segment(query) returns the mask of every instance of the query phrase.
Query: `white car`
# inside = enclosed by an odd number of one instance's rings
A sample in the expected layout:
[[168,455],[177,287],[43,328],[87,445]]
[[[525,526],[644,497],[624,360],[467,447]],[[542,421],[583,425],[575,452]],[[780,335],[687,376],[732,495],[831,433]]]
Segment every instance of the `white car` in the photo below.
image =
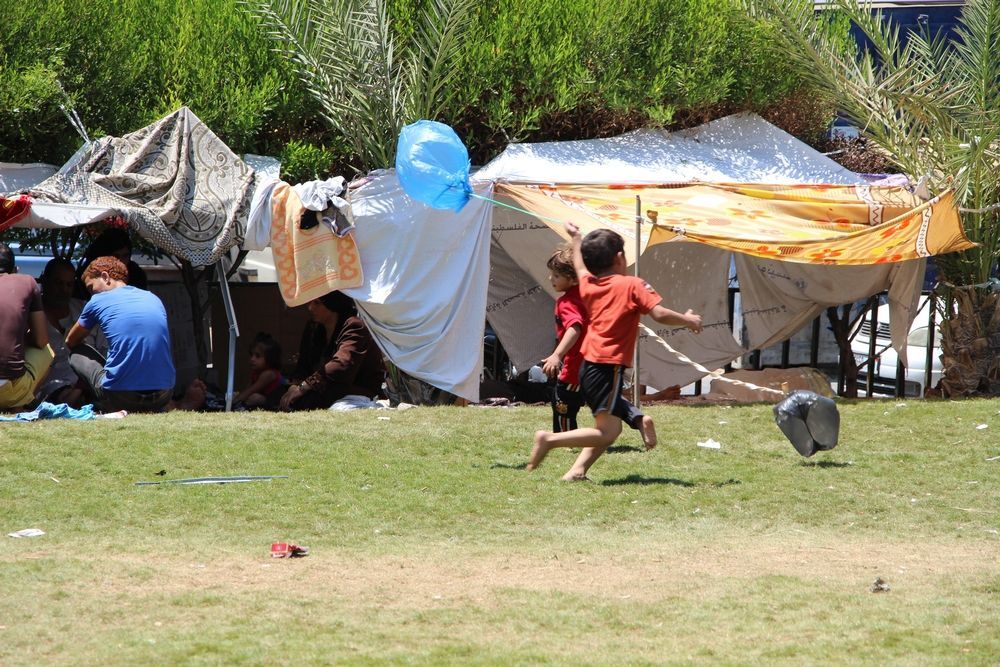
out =
[[[904,393],[908,396],[923,397],[925,389],[929,315],[929,300],[922,296],[919,310],[910,328],[907,341]],[[898,355],[891,345],[888,303],[877,308],[877,330],[875,342],[874,393],[895,395]],[[859,388],[867,387],[868,364],[870,347],[871,318],[870,311],[856,326],[852,334],[851,348],[859,368]],[[940,359],[940,317],[935,317],[930,387],[934,387],[942,376],[942,365]]]

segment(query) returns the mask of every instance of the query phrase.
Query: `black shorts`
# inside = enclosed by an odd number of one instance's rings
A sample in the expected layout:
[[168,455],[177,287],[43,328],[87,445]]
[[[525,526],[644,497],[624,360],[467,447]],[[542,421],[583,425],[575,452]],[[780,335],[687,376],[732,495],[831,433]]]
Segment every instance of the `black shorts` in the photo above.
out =
[[584,403],[584,399],[578,384],[572,385],[557,381],[553,389],[552,401],[553,417],[553,432],[562,432],[577,429],[577,414]]
[[632,428],[638,429],[644,415],[622,395],[625,366],[618,365],[594,363],[584,359],[580,372],[581,387],[586,402],[595,416],[601,412],[607,412],[619,418]]

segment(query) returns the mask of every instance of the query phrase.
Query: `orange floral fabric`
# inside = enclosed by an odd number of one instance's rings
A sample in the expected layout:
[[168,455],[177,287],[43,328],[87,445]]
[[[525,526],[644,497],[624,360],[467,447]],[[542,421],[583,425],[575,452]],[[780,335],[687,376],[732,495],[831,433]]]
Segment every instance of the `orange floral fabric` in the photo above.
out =
[[281,295],[288,306],[302,305],[331,291],[360,286],[363,281],[362,268],[357,246],[352,234],[338,238],[326,224],[320,224],[308,230],[299,229],[303,206],[296,192],[286,183],[280,183],[272,192],[272,213],[271,244]]
[[968,249],[976,245],[965,236],[950,189],[926,203],[901,187],[826,185],[776,185],[687,183],[672,185],[610,185],[606,186],[497,184],[497,193],[510,197],[522,207],[542,217],[545,223],[560,233],[562,220],[575,221],[584,233],[602,226],[616,230],[626,238],[626,255],[633,261],[636,231],[636,196],[644,221],[640,233],[640,247],[678,241],[698,242],[750,255],[800,263],[857,265],[895,262]]

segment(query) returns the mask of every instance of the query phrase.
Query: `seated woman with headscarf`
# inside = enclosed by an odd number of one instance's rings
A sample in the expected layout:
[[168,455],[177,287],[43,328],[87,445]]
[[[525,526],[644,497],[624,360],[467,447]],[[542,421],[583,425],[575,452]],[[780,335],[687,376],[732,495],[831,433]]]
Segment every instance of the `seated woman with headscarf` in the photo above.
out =
[[307,305],[312,319],[303,332],[296,371],[293,376],[301,381],[290,386],[280,401],[281,410],[325,409],[346,398],[361,397],[371,400],[379,393],[383,381],[384,371],[381,352],[364,323],[357,315],[353,301],[343,293],[335,291],[312,301]]

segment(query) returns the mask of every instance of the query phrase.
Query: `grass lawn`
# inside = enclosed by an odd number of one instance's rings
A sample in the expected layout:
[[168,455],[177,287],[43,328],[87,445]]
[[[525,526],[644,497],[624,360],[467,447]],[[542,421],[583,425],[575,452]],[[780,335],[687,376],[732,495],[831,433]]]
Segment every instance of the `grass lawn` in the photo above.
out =
[[[550,421],[548,408],[441,408],[391,412],[130,416],[122,421],[17,423],[0,425],[0,664],[385,664],[931,664],[996,665],[1000,656],[1000,401],[841,403],[840,447],[803,460],[774,425],[770,406],[653,406],[662,444],[647,454],[632,430],[591,470],[591,483],[558,482],[575,453],[556,449],[536,472],[523,471],[533,432]],[[135,482],[216,475],[288,475],[287,479],[244,484],[135,486]],[[275,540],[310,546],[309,557],[291,560],[269,558]],[[5,533],[33,526],[47,532],[40,538],[10,539]],[[723,444],[720,451],[696,446],[710,436]],[[889,583],[890,592],[870,592],[877,576]]]

